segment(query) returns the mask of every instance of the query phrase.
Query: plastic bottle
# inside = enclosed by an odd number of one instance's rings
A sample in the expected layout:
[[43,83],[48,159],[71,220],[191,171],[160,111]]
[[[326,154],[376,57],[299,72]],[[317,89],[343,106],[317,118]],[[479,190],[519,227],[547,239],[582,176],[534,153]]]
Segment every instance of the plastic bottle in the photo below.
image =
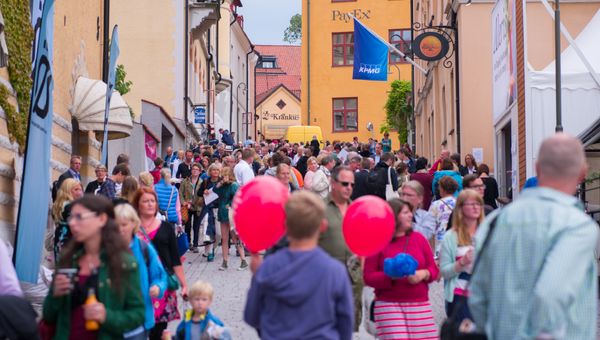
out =
[[[93,304],[98,302],[97,298],[96,297],[95,292],[93,288],[88,289],[88,295],[84,305],[88,305]],[[85,326],[86,330],[90,331],[94,331],[99,329],[99,324],[97,321],[93,320],[86,320],[85,322]]]

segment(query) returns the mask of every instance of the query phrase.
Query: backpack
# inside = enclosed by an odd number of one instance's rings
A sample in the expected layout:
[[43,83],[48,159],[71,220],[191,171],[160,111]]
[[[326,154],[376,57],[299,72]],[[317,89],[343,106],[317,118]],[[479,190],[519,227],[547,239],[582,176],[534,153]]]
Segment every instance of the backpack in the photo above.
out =
[[367,179],[367,190],[368,194],[377,196],[385,200],[385,196],[387,181],[387,168],[379,167],[368,173]]

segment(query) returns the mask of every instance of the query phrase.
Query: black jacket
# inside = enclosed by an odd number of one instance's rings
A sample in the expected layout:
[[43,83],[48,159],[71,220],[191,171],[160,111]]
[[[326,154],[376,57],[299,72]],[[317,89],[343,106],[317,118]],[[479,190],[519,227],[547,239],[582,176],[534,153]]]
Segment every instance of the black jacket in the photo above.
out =
[[307,165],[308,157],[306,156],[301,156],[298,161],[296,165],[296,168],[302,175],[304,177],[307,171]]
[[369,194],[367,180],[369,172],[368,170],[360,170],[354,173],[355,177],[355,183],[351,197],[352,201],[358,198]]
[[[368,177],[368,181],[369,193],[377,196],[385,200],[387,198],[385,197],[386,185],[390,183],[388,183],[388,170],[389,166],[384,162],[380,161],[375,167],[372,172]],[[392,186],[394,191],[398,190],[399,185],[396,171],[393,168],[390,173],[390,177]]]

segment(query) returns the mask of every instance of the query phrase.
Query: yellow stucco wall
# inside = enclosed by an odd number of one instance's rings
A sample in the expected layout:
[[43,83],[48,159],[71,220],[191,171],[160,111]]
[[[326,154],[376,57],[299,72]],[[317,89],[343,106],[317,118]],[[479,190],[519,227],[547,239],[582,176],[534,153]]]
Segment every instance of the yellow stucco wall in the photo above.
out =
[[[173,1],[155,1],[127,0],[127,1],[111,1],[111,29],[114,24],[119,25],[120,54],[117,64],[124,64],[128,80],[134,82],[131,91],[123,97],[130,106],[138,119],[141,114],[141,100],[146,99],[160,105],[171,115],[175,114],[176,57],[183,59],[182,51],[175,51],[176,47],[175,37],[177,24],[184,25],[175,21],[176,9]],[[184,6],[183,2],[179,3]]]
[[[297,125],[301,124],[300,119],[301,105],[296,97],[282,87],[277,90],[257,106],[256,112],[259,116],[257,123],[257,129],[264,133],[266,139],[277,139],[283,137],[288,126]],[[281,100],[286,104],[283,108],[278,108],[277,103]]]
[[[360,140],[364,141],[373,136],[377,139],[383,138],[379,130],[385,119],[385,106],[391,81],[399,79],[411,81],[411,71],[410,64],[398,64],[401,73],[392,65],[387,82],[352,80],[352,66],[332,67],[332,33],[345,32],[353,32],[353,21],[342,13],[354,13],[366,25],[386,40],[391,29],[410,29],[410,0],[384,1],[360,0],[353,2],[316,1],[312,0],[310,12],[310,125],[321,126],[325,140],[351,141],[354,136],[358,136]],[[358,97],[358,132],[333,132],[332,98]],[[302,123],[308,125],[308,45],[307,0],[303,0],[302,19]],[[393,132],[392,137],[394,150],[398,147],[397,135]],[[374,124],[374,135],[366,129],[368,121]]]
[[[102,22],[103,4],[102,0],[87,1],[83,2],[78,0],[63,0],[55,3],[53,74],[54,82],[54,113],[65,121],[71,124],[71,114],[70,109],[73,102],[73,92],[77,75],[85,76],[92,79],[102,79],[102,50],[103,40]],[[88,132],[79,132],[80,146],[72,145],[71,136],[73,132],[56,123],[53,126],[53,136],[52,159],[64,166],[69,167],[70,153],[59,145],[70,146],[72,153],[77,153],[84,157],[82,164],[82,173],[84,177],[84,186],[86,183],[85,177],[94,179],[94,168],[100,157],[100,151]],[[54,168],[52,174],[52,179],[56,179],[65,170]],[[96,24],[99,17],[100,27]]]

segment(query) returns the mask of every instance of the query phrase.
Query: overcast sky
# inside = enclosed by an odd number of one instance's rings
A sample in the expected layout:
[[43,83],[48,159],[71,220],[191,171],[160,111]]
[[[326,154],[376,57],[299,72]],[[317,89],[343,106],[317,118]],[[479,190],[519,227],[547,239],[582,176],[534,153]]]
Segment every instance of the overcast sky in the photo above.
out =
[[301,14],[301,0],[242,0],[243,7],[238,9],[238,14],[244,15],[244,29],[249,37],[253,44],[288,44],[282,40],[284,31],[288,26],[290,18],[295,14]]

